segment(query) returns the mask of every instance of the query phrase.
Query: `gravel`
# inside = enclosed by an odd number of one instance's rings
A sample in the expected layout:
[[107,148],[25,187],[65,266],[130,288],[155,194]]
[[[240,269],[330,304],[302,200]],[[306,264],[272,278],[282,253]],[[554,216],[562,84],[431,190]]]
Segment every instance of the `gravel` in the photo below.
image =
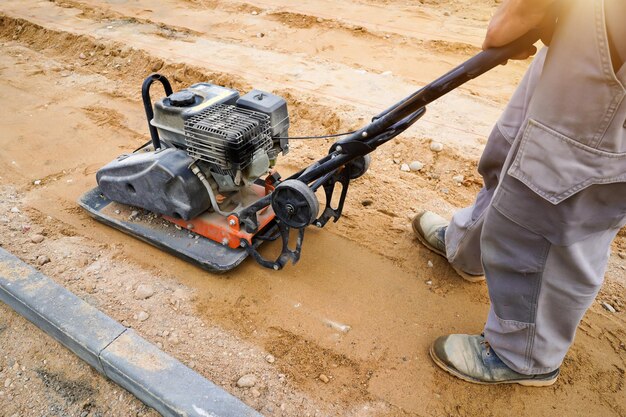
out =
[[320,373],[319,378],[323,383],[328,384],[330,382],[330,378],[324,374],[321,374]]
[[147,299],[153,296],[155,292],[152,286],[148,284],[140,284],[137,288],[135,292],[135,297],[140,300]]
[[273,355],[269,354],[265,357],[265,359],[266,361],[271,364],[275,362],[275,357]]
[[42,243],[45,238],[44,236],[39,234],[36,234],[31,237],[31,242],[37,244]]
[[257,377],[255,375],[251,374],[246,374],[239,378],[239,379],[236,384],[238,388],[250,388],[256,385],[257,381]]
[[424,164],[418,161],[414,161],[409,164],[410,171],[415,172],[423,170]]
[[441,143],[432,141],[430,145],[430,150],[437,153],[443,151],[444,147],[445,146]]
[[462,175],[457,175],[453,177],[453,181],[458,185],[462,185],[462,184],[465,179],[466,178]]
[[143,322],[147,320],[150,316],[147,312],[143,311],[140,311],[137,315],[137,320],[141,322]]
[[400,168],[401,171],[404,172],[410,172],[411,170],[408,164],[402,164]]
[[605,309],[611,313],[616,313],[616,309],[610,304],[606,302],[603,302],[602,305]]
[[44,255],[41,255],[37,257],[37,264],[41,266],[51,262],[50,258],[48,256]]

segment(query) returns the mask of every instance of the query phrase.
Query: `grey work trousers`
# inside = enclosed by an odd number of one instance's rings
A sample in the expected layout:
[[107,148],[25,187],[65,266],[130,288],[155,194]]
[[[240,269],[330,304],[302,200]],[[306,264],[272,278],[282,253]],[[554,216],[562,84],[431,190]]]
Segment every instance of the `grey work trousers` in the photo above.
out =
[[[571,0],[571,8],[561,17],[551,46],[540,51],[491,134],[479,165],[485,184],[473,206],[456,212],[446,233],[446,249],[448,260],[459,269],[472,274],[486,274],[491,306],[484,332],[487,340],[498,355],[509,367],[522,374],[543,374],[559,368],[574,338],[577,326],[595,298],[603,281],[612,241],[626,220],[626,65],[616,74],[610,62],[602,0]],[[571,72],[568,65],[579,66]]]

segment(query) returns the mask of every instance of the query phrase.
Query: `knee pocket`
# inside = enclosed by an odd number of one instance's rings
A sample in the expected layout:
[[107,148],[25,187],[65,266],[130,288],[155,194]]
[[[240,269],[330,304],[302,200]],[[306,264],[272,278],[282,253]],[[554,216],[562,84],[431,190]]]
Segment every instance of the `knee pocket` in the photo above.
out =
[[481,242],[483,266],[486,274],[491,302],[497,316],[502,320],[526,323],[534,323],[538,296],[550,244],[545,238],[521,226],[509,219],[492,206],[486,216]]

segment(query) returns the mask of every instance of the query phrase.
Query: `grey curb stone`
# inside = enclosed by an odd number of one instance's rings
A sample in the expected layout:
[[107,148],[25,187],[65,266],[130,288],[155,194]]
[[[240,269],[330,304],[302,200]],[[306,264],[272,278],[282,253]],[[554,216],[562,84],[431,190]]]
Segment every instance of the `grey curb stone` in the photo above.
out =
[[124,332],[126,328],[26,264],[6,251],[0,249],[0,299],[42,330],[65,346],[101,373],[105,373],[99,361],[99,354],[114,340]]
[[107,376],[120,385],[126,387],[146,404],[154,408],[164,416],[256,417],[261,415],[237,399],[160,350],[140,337],[133,330],[128,330],[111,344],[101,355],[101,361]]
[[154,408],[165,417],[263,417],[258,412],[179,362],[119,323],[115,321],[0,247],[0,300],[72,351],[101,373],[132,393],[147,405]]

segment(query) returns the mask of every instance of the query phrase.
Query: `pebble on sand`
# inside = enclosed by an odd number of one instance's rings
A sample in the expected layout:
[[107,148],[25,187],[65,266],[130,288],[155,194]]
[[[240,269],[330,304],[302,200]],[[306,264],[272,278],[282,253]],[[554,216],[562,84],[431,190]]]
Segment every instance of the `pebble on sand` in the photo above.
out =
[[265,359],[266,361],[271,364],[275,362],[275,357],[273,355],[269,354],[265,357]]
[[135,297],[138,299],[147,299],[153,296],[155,292],[152,286],[148,284],[140,284],[137,288],[135,292]]
[[143,311],[140,311],[137,315],[137,320],[141,322],[143,322],[147,320],[150,316],[147,312]]
[[409,164],[410,171],[415,172],[423,170],[424,164],[418,161],[414,161]]
[[239,388],[250,388],[256,385],[257,381],[257,377],[255,375],[251,374],[247,374],[239,378],[239,379],[236,384]]
[[20,213],[20,211],[17,207],[13,207],[10,209],[11,213]]
[[324,374],[320,374],[318,378],[324,383],[327,384],[330,382],[330,378]]
[[49,257],[45,255],[42,255],[37,258],[37,264],[41,266],[42,266],[50,262],[52,262],[51,261]]
[[31,242],[37,244],[41,243],[46,238],[42,235],[40,234],[36,234],[31,237]]
[[435,152],[439,152],[443,151],[444,146],[442,143],[433,141],[432,143],[431,141],[430,147],[431,151]]
[[409,165],[407,164],[402,164],[400,170],[403,172],[409,172],[411,171]]
[[611,313],[616,313],[616,309],[610,304],[606,302],[603,302],[602,305],[605,309]]
[[453,177],[453,181],[458,185],[462,185],[462,184],[465,179],[466,178],[462,175],[457,175]]

